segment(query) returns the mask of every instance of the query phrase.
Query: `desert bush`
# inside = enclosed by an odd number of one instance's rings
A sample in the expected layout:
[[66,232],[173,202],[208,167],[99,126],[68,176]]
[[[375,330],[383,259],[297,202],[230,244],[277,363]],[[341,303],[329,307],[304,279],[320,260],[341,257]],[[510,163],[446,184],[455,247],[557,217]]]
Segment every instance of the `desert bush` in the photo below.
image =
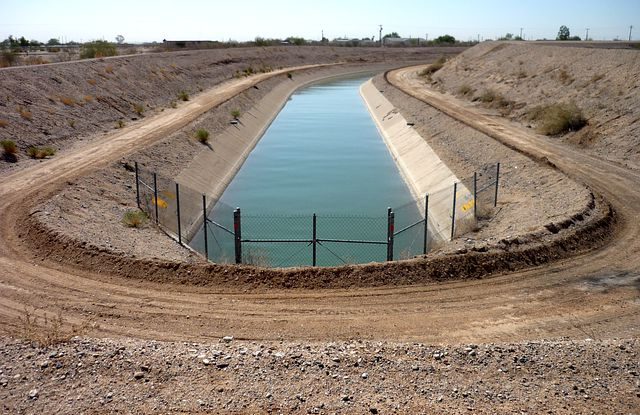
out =
[[68,124],[71,128],[75,128],[76,122],[75,120],[71,119],[69,121],[68,119]]
[[239,109],[234,109],[230,111],[230,115],[235,119],[238,119],[240,117],[241,113]]
[[474,89],[470,86],[468,84],[464,84],[460,86],[457,91],[459,95],[466,96],[471,95],[474,93]]
[[139,116],[142,116],[144,112],[144,106],[141,104],[137,103],[133,105],[133,109],[135,113]]
[[83,98],[86,103],[89,103],[93,101],[94,99],[94,97],[90,95],[85,95],[84,98]]
[[143,227],[146,223],[148,218],[147,214],[143,211],[137,210],[130,210],[125,212],[122,219],[123,224],[128,227],[135,228],[139,228]]
[[537,129],[541,134],[550,135],[559,135],[571,131],[577,131],[586,125],[587,121],[583,114],[581,109],[573,102],[566,102],[534,107],[527,113],[529,120],[537,122]]
[[88,79],[87,81],[90,85],[95,86],[97,82],[95,79]]
[[171,101],[170,103],[170,107],[175,109],[176,107],[177,109],[177,102],[175,101]]
[[60,102],[67,106],[72,106],[76,104],[76,100],[74,98],[64,96],[66,97],[60,97]]
[[125,128],[123,127],[127,124],[123,121],[125,120],[118,120],[115,128],[118,129]]
[[595,74],[590,80],[591,83],[593,83],[597,82],[605,77],[605,75],[603,74]]
[[96,58],[104,57],[113,56],[117,55],[117,51],[115,45],[109,42],[102,40],[96,40],[96,41],[85,43],[81,48],[80,57],[81,59]]
[[486,104],[490,107],[495,108],[507,108],[512,106],[513,102],[507,99],[501,94],[491,89],[486,89],[479,95],[475,99],[481,102]]
[[2,147],[4,153],[7,154],[15,154],[17,151],[17,147],[16,143],[12,140],[4,140],[0,141],[0,147]]
[[32,121],[32,114],[26,107],[20,106],[18,108],[18,112],[22,118],[30,121],[31,119]]
[[8,121],[1,119],[0,120],[0,128],[6,127],[9,123]]
[[109,74],[113,74],[114,70],[114,67],[111,65],[107,65],[105,68],[105,72]]
[[429,77],[442,68],[446,62],[446,57],[442,57],[438,59],[438,60],[427,67],[419,73],[420,76]]
[[209,136],[210,135],[208,131],[205,129],[201,129],[198,129],[195,134],[197,139],[202,143],[204,143],[208,142]]
[[185,91],[180,91],[178,94],[178,99],[182,101],[189,101],[189,94]]
[[29,147],[27,150],[27,155],[35,159],[43,159],[47,157],[55,155],[55,149],[48,147],[41,148],[33,146],[34,147]]

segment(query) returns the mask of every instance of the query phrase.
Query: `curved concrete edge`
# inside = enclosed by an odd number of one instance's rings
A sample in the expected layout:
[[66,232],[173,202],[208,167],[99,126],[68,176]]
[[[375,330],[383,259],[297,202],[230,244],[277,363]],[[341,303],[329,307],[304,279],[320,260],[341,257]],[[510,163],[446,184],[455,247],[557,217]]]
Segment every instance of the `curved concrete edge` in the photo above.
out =
[[202,199],[198,198],[199,195],[207,195],[207,209],[211,210],[242,166],[249,155],[294,92],[299,89],[315,83],[341,77],[362,74],[367,75],[382,72],[398,65],[376,64],[367,66],[331,66],[302,71],[292,72],[294,76],[283,80],[249,110],[239,118],[237,124],[231,125],[220,134],[209,140],[210,148],[199,153],[180,173],[174,180],[182,186],[181,194],[185,189],[192,192],[191,198],[181,198],[181,213],[186,239],[190,240],[194,237],[201,225],[203,212]]
[[[438,239],[446,241],[451,239],[450,231],[452,212],[452,196],[454,183],[458,183],[457,192],[457,197],[460,203],[456,203],[457,209],[461,212],[462,206],[469,206],[468,202],[473,200],[473,195],[439,157],[420,134],[409,125],[406,120],[393,105],[375,86],[371,78],[360,87],[360,93],[381,135],[411,192],[416,200],[423,200],[426,194],[430,194],[429,205],[429,226],[434,236]],[[424,207],[422,203],[417,203],[420,210],[424,215]],[[451,188],[451,192],[446,191]]]

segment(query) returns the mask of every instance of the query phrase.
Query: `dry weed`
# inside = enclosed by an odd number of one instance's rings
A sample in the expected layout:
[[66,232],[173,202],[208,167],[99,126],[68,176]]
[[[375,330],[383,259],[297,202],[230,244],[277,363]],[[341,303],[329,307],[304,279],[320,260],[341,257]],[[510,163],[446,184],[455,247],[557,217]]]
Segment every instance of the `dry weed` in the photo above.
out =
[[76,104],[76,100],[74,98],[68,97],[60,97],[60,100],[64,105],[69,106],[73,106]]
[[581,110],[574,102],[566,102],[547,105],[537,106],[528,111],[528,119],[538,123],[537,129],[541,134],[550,135],[559,135],[571,131],[578,131],[588,123]]
[[32,121],[32,114],[26,107],[20,106],[17,108],[18,112],[22,118],[30,121],[31,119]]
[[58,312],[58,314],[51,317],[45,312],[42,318],[35,315],[35,310],[31,311],[25,308],[23,317],[19,317],[21,334],[24,339],[37,343],[41,347],[50,347],[54,345],[67,342],[75,336],[83,334],[89,329],[90,324],[85,322],[79,326],[67,323],[62,316],[62,312]]
[[87,81],[90,85],[95,86],[97,82],[95,79],[88,79]]
[[0,119],[0,128],[6,127],[9,123],[9,122],[3,119]]
[[114,67],[111,65],[107,65],[105,68],[105,72],[109,74],[113,74],[114,70]]

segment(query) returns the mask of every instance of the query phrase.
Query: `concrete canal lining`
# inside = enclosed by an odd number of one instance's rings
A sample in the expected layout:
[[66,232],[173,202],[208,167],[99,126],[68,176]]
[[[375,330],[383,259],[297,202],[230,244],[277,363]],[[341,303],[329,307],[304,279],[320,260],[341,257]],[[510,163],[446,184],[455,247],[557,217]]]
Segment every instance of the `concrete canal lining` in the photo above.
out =
[[[407,121],[373,84],[371,79],[361,86],[360,93],[382,137],[390,151],[401,173],[413,195],[418,200],[423,200],[426,194],[434,195],[429,199],[429,216],[430,228],[435,236],[441,240],[449,240],[451,235],[447,228],[450,229],[452,205],[446,189],[451,187],[459,180],[424,139]],[[470,197],[470,192],[462,184],[458,184],[458,193]],[[419,207],[424,213],[424,206],[419,202]]]

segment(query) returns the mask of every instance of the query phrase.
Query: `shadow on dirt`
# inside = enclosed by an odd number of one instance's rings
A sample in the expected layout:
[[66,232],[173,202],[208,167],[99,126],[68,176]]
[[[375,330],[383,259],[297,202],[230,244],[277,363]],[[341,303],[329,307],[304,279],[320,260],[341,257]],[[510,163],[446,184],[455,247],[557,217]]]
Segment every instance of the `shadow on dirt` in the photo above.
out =
[[584,281],[584,285],[589,289],[601,291],[606,293],[614,289],[629,287],[635,287],[640,293],[640,275],[626,271],[622,272],[617,272],[613,271],[613,272],[606,274],[589,278]]

